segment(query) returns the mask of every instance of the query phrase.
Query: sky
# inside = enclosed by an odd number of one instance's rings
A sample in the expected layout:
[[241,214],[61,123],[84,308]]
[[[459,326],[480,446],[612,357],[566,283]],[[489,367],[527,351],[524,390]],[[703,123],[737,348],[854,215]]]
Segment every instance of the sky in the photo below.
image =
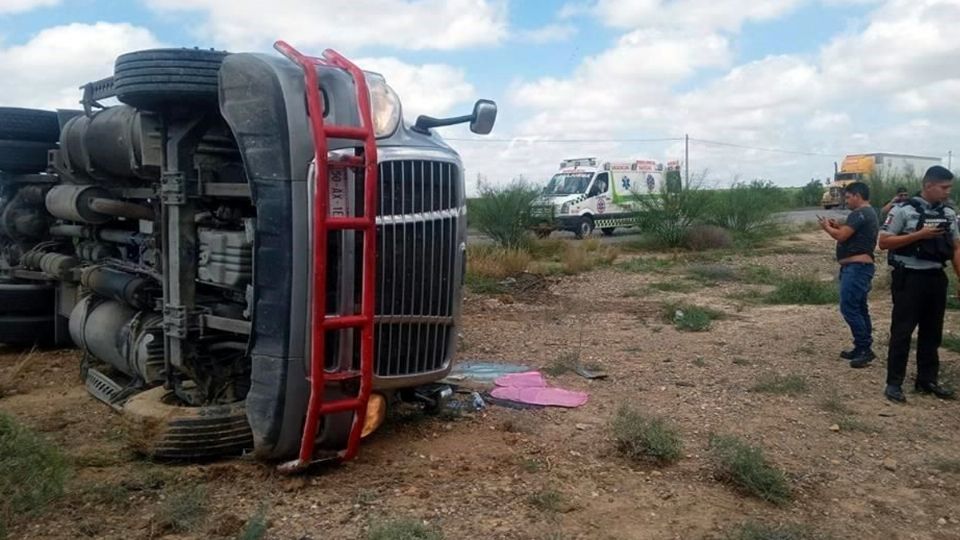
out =
[[334,47],[365,69],[381,72],[402,99],[405,118],[467,114],[477,98],[495,99],[499,107],[498,123],[490,136],[475,136],[462,125],[439,130],[462,155],[469,192],[475,190],[477,179],[500,185],[520,176],[538,184],[546,181],[565,157],[597,156],[602,160],[652,159],[665,161],[684,157],[684,136],[689,136],[690,171],[714,186],[761,178],[787,187],[830,176],[844,154],[867,152],[907,153],[940,157],[948,164],[948,153],[959,148],[956,125],[960,118],[960,0],[293,0],[113,0],[0,0],[0,105],[46,108],[76,108],[81,84],[111,75],[114,57],[126,51],[165,46],[215,48],[238,52],[268,52],[278,38],[310,53]]

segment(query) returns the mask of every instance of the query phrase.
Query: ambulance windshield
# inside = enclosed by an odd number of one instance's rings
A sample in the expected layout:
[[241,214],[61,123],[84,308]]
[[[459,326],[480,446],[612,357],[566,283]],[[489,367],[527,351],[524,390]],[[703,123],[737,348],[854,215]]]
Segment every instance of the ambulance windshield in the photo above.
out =
[[581,194],[585,192],[593,175],[590,171],[583,173],[561,173],[554,175],[544,190],[544,195],[564,195]]

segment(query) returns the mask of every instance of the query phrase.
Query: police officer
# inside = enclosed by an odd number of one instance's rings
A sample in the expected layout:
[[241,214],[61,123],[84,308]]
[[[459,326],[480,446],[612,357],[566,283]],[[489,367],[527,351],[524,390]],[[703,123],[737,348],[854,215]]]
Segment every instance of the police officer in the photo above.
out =
[[886,397],[892,401],[902,403],[907,402],[901,387],[904,381],[913,332],[918,327],[916,391],[944,399],[954,398],[954,392],[938,383],[939,368],[938,349],[941,343],[948,282],[944,269],[948,261],[952,262],[954,271],[960,277],[960,234],[957,224],[957,213],[947,205],[954,179],[953,174],[943,166],[933,166],[925,172],[920,195],[894,207],[885,221],[879,236],[879,247],[891,251],[893,308],[888,355]]

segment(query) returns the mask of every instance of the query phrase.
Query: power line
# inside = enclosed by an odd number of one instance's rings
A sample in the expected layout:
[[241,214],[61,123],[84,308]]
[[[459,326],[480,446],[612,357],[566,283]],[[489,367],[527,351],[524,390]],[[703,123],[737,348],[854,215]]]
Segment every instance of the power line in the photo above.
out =
[[465,142],[500,143],[525,142],[536,143],[620,143],[646,143],[669,142],[678,142],[683,141],[683,138],[659,138],[637,139],[542,139],[529,137],[505,138],[466,138],[444,137],[444,140],[450,141]]
[[758,147],[733,143],[691,138],[691,141],[697,142],[709,145],[728,147],[777,153],[811,156],[836,157],[834,154],[830,154],[806,151],[784,149],[774,148]]
[[[684,137],[650,138],[622,138],[600,139],[547,139],[532,137],[502,138],[468,138],[446,137],[444,139],[449,141],[464,142],[497,143],[512,143],[516,142],[556,144],[573,143],[577,144],[592,143],[651,143],[674,142],[685,142]],[[778,148],[761,147],[689,137],[689,141],[709,145],[767,152],[807,156],[830,157],[837,157],[833,154]]]

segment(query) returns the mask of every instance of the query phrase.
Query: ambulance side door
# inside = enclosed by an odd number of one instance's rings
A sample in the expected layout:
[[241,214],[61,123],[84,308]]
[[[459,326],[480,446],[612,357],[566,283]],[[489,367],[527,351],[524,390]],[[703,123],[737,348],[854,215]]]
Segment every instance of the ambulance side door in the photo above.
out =
[[612,202],[610,186],[610,174],[606,172],[597,173],[589,190],[587,200],[583,203],[587,208],[595,212],[595,215],[600,216],[609,212],[609,208]]

